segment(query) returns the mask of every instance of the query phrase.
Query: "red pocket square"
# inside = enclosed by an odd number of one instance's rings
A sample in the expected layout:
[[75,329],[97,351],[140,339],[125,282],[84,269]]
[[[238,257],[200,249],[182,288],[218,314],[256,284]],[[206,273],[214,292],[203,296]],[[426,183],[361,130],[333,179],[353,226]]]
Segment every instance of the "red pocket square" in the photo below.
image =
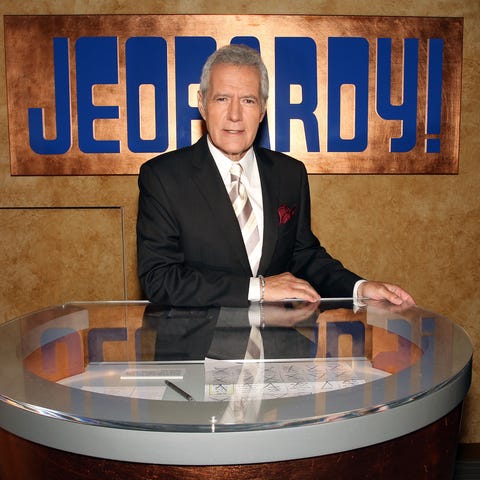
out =
[[278,209],[279,221],[280,225],[285,224],[295,215],[296,211],[296,206],[292,207],[291,208],[284,204],[282,204]]

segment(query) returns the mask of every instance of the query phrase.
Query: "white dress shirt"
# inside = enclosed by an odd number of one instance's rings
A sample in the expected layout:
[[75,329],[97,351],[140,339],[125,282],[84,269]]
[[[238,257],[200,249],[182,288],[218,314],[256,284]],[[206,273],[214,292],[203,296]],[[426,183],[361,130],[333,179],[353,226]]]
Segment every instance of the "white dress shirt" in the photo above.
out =
[[[263,221],[263,202],[261,185],[259,172],[253,148],[250,148],[238,163],[243,167],[242,182],[247,192],[256,220],[261,244],[263,245],[264,222]],[[208,137],[208,145],[215,162],[226,188],[227,193],[230,187],[230,169],[232,162],[228,157],[212,144]],[[254,302],[260,300],[260,281],[256,276],[258,272],[252,272],[253,276],[250,281],[248,300]]]

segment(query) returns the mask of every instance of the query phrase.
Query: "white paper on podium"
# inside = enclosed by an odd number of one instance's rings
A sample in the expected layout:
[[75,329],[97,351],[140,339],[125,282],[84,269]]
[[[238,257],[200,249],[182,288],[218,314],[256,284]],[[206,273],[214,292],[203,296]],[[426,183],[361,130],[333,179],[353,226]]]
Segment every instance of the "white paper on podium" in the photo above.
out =
[[183,379],[186,370],[186,366],[177,366],[157,364],[135,364],[119,362],[117,363],[99,362],[89,364],[82,373],[58,381],[59,384],[94,393],[142,399],[159,400],[163,399],[166,391],[164,380],[173,379]]
[[83,390],[106,395],[110,395],[133,398],[152,400],[162,400],[166,390],[166,386],[115,386],[111,387],[105,386],[84,386],[80,388]]
[[263,383],[237,383],[244,364],[244,361],[229,361],[206,358],[205,363],[205,401],[228,401],[234,396],[240,396],[244,394],[250,398],[257,398],[270,399],[313,394],[347,388],[369,382],[389,375],[389,373],[373,368],[367,358],[341,359],[270,361],[264,362],[264,374]]

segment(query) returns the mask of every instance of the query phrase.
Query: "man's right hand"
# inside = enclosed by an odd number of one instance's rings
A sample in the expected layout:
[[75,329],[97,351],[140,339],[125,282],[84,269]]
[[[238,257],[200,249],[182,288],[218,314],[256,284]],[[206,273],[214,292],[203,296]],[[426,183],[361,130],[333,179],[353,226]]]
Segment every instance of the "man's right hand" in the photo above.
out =
[[264,301],[269,302],[282,301],[286,299],[296,299],[311,302],[318,302],[321,297],[311,285],[306,281],[296,277],[288,272],[264,278],[265,279],[265,288]]

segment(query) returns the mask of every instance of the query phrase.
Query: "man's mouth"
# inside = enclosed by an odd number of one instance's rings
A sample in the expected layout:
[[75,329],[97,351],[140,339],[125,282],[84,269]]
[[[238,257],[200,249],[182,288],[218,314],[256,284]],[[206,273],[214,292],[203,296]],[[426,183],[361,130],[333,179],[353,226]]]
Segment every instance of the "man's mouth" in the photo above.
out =
[[225,132],[231,134],[240,134],[244,132],[244,130],[238,130],[224,129]]

